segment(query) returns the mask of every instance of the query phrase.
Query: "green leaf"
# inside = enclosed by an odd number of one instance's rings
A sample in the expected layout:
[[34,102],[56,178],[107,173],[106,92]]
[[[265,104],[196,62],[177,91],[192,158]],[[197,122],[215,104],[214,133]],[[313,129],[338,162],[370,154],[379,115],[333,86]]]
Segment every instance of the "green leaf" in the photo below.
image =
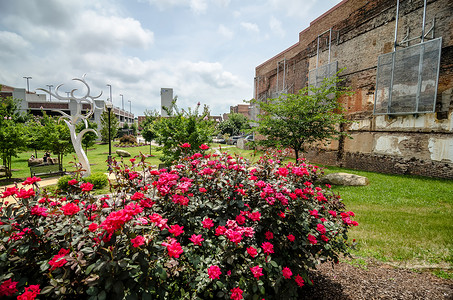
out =
[[98,299],[99,300],[105,300],[107,296],[105,291],[103,290],[97,295]]
[[271,260],[269,263],[275,268],[279,268],[277,263],[275,261]]
[[98,288],[93,286],[92,286],[88,288],[86,292],[88,295],[93,296],[97,295],[98,293]]
[[89,275],[93,269],[96,265],[96,263],[94,263],[89,266],[88,267],[85,272],[85,275]]
[[49,293],[55,288],[52,286],[48,286],[44,287],[41,291],[40,294],[44,295]]

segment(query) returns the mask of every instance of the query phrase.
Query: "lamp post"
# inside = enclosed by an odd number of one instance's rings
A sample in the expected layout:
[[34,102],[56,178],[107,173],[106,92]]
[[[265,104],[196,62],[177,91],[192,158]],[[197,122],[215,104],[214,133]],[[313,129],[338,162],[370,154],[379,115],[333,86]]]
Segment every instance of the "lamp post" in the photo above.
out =
[[128,101],[130,105],[129,118],[131,121],[130,121],[132,125],[132,123],[131,108],[131,100],[128,100]]
[[124,101],[123,96],[124,95],[120,94],[122,101],[122,109],[124,112]]
[[51,95],[52,97],[51,92],[51,88],[54,86],[52,85],[46,85],[49,89],[49,98],[50,96],[49,101],[51,101]]
[[112,160],[111,153],[111,117],[110,117],[113,106],[113,104],[111,101],[107,101],[105,104],[106,107],[108,112],[108,134],[109,146],[108,165],[108,169],[110,172],[111,168],[111,158]]
[[112,94],[112,86],[109,84],[105,85],[109,87],[110,95],[110,102],[113,103]]
[[32,79],[32,77],[28,76],[26,76],[22,78],[26,79],[27,85],[27,92],[29,92],[29,79]]

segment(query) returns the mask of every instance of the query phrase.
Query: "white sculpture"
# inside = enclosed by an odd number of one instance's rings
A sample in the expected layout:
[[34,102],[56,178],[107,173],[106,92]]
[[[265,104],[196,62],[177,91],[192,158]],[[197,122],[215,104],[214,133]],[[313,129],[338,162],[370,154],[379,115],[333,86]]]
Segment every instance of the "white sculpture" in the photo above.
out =
[[[41,90],[60,100],[64,100],[75,101],[77,104],[77,111],[74,115],[70,115],[60,110],[53,110],[63,115],[58,121],[64,120],[70,130],[71,140],[78,159],[85,171],[82,173],[82,177],[90,176],[91,170],[88,159],[82,147],[82,139],[84,134],[90,131],[94,133],[98,136],[98,134],[94,129],[88,128],[87,119],[94,113],[94,109],[104,109],[96,106],[94,100],[98,98],[102,95],[102,91],[98,96],[90,96],[90,88],[85,80],[85,73],[82,77],[82,79],[74,78],[73,80],[82,82],[86,86],[87,90],[86,94],[81,98],[74,96],[74,92],[78,89],[74,89],[70,92],[70,96],[63,96],[59,94],[59,89],[63,84],[58,85],[53,93],[49,90],[40,88],[37,90]],[[79,119],[83,120],[85,127],[81,132],[77,133],[75,127]],[[82,108],[83,104],[90,104],[90,109],[86,114],[82,114]]]

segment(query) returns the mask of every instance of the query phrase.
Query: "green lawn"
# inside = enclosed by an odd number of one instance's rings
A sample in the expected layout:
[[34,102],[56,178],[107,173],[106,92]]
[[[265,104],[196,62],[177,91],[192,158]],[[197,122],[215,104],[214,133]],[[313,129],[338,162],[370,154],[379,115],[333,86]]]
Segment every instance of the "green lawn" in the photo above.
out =
[[[340,193],[348,209],[356,213],[356,220],[361,224],[350,231],[350,237],[357,240],[357,249],[351,253],[357,256],[372,257],[382,261],[390,261],[410,267],[421,265],[434,267],[438,266],[453,267],[453,181],[412,176],[405,176],[391,175],[329,167],[325,173],[338,172],[347,172],[368,177],[370,181],[369,186],[359,187],[333,187],[334,191]],[[92,172],[107,172],[106,160],[108,153],[108,145],[97,145],[88,151],[88,157],[92,167]],[[25,178],[29,176],[29,169],[27,165],[27,160],[33,152],[22,152],[19,157],[13,160],[14,177]],[[231,153],[236,153],[255,161],[252,151],[247,151],[221,145],[222,149]],[[129,148],[121,148],[130,152],[134,156],[140,153],[149,154],[149,146]],[[158,158],[159,153],[153,147],[152,154],[157,156],[146,159],[152,164],[157,166],[160,162]],[[74,158],[71,154],[64,158],[64,163],[67,170],[73,170],[68,163]],[[115,153],[116,147],[112,147],[113,156],[118,158]],[[217,149],[220,145],[212,145],[212,149]],[[38,152],[38,158],[44,153]]]
[[391,261],[412,266],[418,265],[433,266],[453,266],[453,181],[412,176],[391,175],[329,167],[325,173],[340,172],[346,172],[368,177],[370,181],[369,186],[355,187],[336,186],[332,189],[341,195],[347,207],[355,212],[359,226],[351,231],[350,237],[358,241],[357,251],[352,252],[357,255],[376,258],[382,261]]

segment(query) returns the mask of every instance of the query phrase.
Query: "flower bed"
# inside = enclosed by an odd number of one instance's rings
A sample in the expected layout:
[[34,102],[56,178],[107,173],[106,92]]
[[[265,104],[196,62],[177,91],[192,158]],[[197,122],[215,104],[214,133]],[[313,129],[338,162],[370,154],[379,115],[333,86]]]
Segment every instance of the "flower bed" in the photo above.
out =
[[54,197],[38,191],[37,179],[27,179],[23,186],[31,184],[33,188],[10,188],[3,193],[3,197],[13,195],[19,205],[9,204],[1,210],[0,241],[0,297],[28,293],[41,294],[48,298],[77,297],[99,299],[131,297],[147,299],[210,299],[281,299],[281,294],[290,299],[297,299],[299,287],[312,283],[307,271],[328,260],[337,262],[340,255],[348,250],[347,235],[348,227],[358,225],[352,218],[355,214],[346,211],[340,197],[332,193],[328,187],[317,187],[313,184],[322,173],[319,168],[303,162],[283,164],[278,156],[265,156],[252,166],[245,159],[224,153],[220,155],[209,154],[207,145],[200,152],[180,160],[171,169],[152,170],[143,157],[113,163],[116,179],[114,193],[96,200],[91,193],[90,185],[72,180],[67,195]]

